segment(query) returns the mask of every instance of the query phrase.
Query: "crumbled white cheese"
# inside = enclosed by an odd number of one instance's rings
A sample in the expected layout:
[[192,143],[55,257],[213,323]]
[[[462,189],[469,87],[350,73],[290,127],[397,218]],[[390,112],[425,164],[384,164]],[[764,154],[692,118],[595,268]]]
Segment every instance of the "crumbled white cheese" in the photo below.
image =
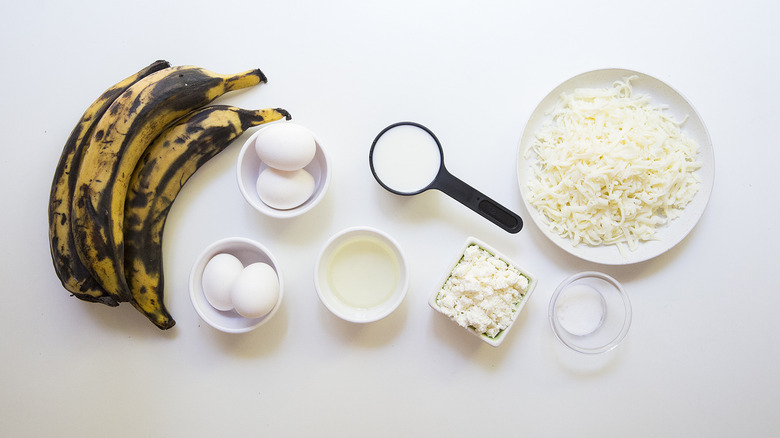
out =
[[519,270],[481,248],[475,244],[467,246],[461,259],[456,265],[437,296],[437,301],[443,313],[464,327],[472,327],[479,333],[494,337],[510,325],[518,305],[528,289],[529,281]]
[[633,94],[629,77],[606,89],[578,89],[570,94],[564,93],[552,113],[552,121],[543,127],[528,152],[535,152],[537,160],[528,183],[529,203],[547,218],[552,231],[570,240],[575,247],[580,243],[591,245],[616,244],[622,253],[624,242],[633,251],[640,241],[654,240],[657,227],[679,216],[698,190],[699,182],[694,172],[702,166],[697,160],[698,145],[680,130],[680,125],[663,112],[665,107],[650,104],[648,96]]

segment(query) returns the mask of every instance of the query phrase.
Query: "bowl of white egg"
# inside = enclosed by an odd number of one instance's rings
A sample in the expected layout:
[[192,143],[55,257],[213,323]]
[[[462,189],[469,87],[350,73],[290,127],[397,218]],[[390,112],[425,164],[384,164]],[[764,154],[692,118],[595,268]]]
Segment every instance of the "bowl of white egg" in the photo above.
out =
[[246,201],[257,210],[266,215],[277,218],[288,218],[300,215],[314,208],[324,196],[330,181],[330,164],[322,144],[312,132],[305,127],[291,122],[281,121],[269,124],[259,129],[245,142],[238,156],[237,173],[237,181],[241,192]]
[[246,238],[234,237],[217,241],[207,247],[198,257],[191,271],[189,288],[191,301],[198,315],[211,326],[221,331],[229,333],[243,333],[253,330],[271,319],[280,307],[283,294],[283,282],[278,263],[272,254],[260,243]]

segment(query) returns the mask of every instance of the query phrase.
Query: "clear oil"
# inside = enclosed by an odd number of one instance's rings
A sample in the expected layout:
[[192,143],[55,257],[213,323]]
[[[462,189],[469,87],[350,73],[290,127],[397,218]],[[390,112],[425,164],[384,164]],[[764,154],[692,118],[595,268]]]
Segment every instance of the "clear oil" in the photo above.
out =
[[367,309],[377,306],[390,299],[396,289],[399,279],[399,264],[392,249],[379,239],[368,237],[355,237],[344,242],[333,251],[329,265],[328,276],[328,283],[335,296],[344,303],[352,307]]

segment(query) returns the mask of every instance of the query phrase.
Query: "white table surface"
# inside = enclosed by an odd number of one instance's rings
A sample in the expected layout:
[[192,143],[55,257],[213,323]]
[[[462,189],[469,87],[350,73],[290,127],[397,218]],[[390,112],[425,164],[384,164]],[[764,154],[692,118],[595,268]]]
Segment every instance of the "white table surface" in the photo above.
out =
[[[0,172],[4,200],[2,250],[3,299],[0,308],[0,437],[269,436],[767,436],[780,434],[780,334],[778,271],[778,125],[780,117],[779,4],[770,1],[534,2],[397,1],[381,3],[338,1],[239,2],[235,7],[197,0],[181,5],[165,2],[16,2],[5,6],[0,53],[4,101],[0,123],[5,134]],[[324,141],[334,165],[330,190],[320,206],[300,218],[280,221],[262,216],[245,204],[236,186],[235,161],[248,132],[194,175],[176,200],[166,226],[164,248],[166,302],[178,325],[160,332],[127,303],[113,309],[72,299],[54,275],[48,248],[46,214],[50,182],[63,144],[82,112],[105,88],[158,58],[227,73],[260,67],[269,78],[268,84],[224,97],[221,101],[249,108],[283,107]],[[366,159],[373,136],[390,123],[409,119],[429,126],[444,143],[448,170],[526,218],[516,179],[516,149],[526,119],[547,92],[573,75],[607,66],[632,69],[657,77],[683,93],[699,111],[712,137],[717,168],[712,198],[699,224],[682,243],[654,260],[616,268],[577,260],[548,241],[530,220],[518,235],[508,234],[436,191],[409,199],[388,194],[372,179]],[[408,295],[396,313],[374,324],[356,325],[338,320],[318,301],[312,282],[316,255],[331,235],[355,224],[381,228],[399,241],[413,270]],[[228,235],[254,238],[271,249],[284,269],[284,305],[272,321],[247,335],[220,334],[199,319],[188,298],[189,270],[200,250]],[[539,277],[539,285],[506,341],[497,349],[483,343],[428,307],[427,300],[451,257],[469,235],[484,240]],[[570,273],[596,269],[618,278],[631,296],[635,316],[628,336],[616,350],[598,357],[569,352],[553,337],[546,311],[554,287]]]

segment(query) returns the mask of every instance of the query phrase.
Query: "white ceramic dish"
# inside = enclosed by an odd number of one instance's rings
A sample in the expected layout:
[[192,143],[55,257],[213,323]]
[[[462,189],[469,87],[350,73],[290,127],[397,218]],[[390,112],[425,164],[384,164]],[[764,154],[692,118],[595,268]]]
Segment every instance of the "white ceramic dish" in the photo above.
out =
[[[584,73],[567,80],[549,93],[540,103],[529,118],[519,144],[517,169],[519,186],[526,207],[533,221],[552,242],[569,253],[588,261],[610,265],[624,265],[648,260],[661,254],[675,246],[687,236],[702,216],[710,197],[714,180],[714,154],[709,134],[701,118],[692,105],[674,89],[657,79],[642,73],[623,69],[604,69]],[[575,246],[567,239],[563,238],[549,229],[547,219],[528,202],[528,188],[527,184],[535,157],[527,152],[533,144],[536,134],[543,125],[552,119],[548,113],[556,104],[561,93],[569,93],[578,88],[606,88],[611,86],[613,82],[632,76],[637,76],[630,82],[636,94],[650,95],[651,104],[668,106],[666,112],[678,120],[687,119],[681,127],[700,147],[699,157],[702,167],[696,172],[701,181],[698,193],[693,200],[685,209],[681,217],[675,219],[668,225],[657,230],[658,240],[641,243],[635,251],[626,250],[626,256],[622,255],[615,245],[593,246],[582,244]]]
[[236,171],[237,171],[237,181],[241,194],[250,205],[260,212],[268,216],[278,218],[291,218],[305,213],[315,207],[321,200],[325,194],[329,185],[331,174],[330,162],[321,142],[315,135],[316,151],[314,158],[304,169],[311,174],[315,182],[315,189],[313,194],[301,205],[293,209],[283,210],[273,208],[264,203],[257,192],[257,180],[261,171],[268,167],[258,156],[254,147],[255,140],[262,130],[270,128],[275,124],[293,122],[278,121],[271,124],[265,125],[258,129],[244,144],[238,155]]
[[[242,333],[250,331],[269,321],[278,310],[281,304],[284,290],[282,277],[278,262],[266,247],[255,241],[244,238],[236,237],[219,240],[208,246],[198,257],[191,271],[189,285],[191,301],[198,315],[208,324],[214,328],[227,333]],[[245,318],[233,310],[227,311],[220,311],[211,306],[205,297],[202,286],[202,275],[206,265],[210,259],[220,253],[228,253],[238,258],[244,266],[258,262],[266,263],[274,269],[279,279],[279,296],[277,302],[269,314],[259,318]]]
[[[391,314],[402,302],[406,294],[409,283],[409,269],[404,255],[397,242],[389,235],[379,230],[369,227],[352,227],[339,232],[328,240],[319,255],[315,268],[315,287],[318,297],[325,307],[335,315],[347,321],[358,323],[366,323],[379,320]],[[389,251],[394,259],[397,272],[397,279],[394,290],[390,294],[389,298],[379,304],[368,307],[358,307],[351,305],[340,299],[332,288],[329,280],[330,264],[336,251],[346,243],[361,238],[376,239],[382,246]]]
[[438,302],[438,298],[441,289],[447,281],[456,265],[460,262],[466,249],[471,245],[475,244],[506,263],[510,266],[515,268],[530,281],[526,292],[522,299],[517,305],[512,316],[512,320],[508,327],[501,331],[494,337],[490,337],[477,331],[472,327],[467,327],[466,330],[479,338],[483,341],[494,347],[498,347],[505,339],[537,285],[537,280],[535,276],[519,266],[510,259],[490,246],[475,237],[468,237],[457,254],[453,259],[434,292],[429,299],[429,305],[435,310],[446,316]]

